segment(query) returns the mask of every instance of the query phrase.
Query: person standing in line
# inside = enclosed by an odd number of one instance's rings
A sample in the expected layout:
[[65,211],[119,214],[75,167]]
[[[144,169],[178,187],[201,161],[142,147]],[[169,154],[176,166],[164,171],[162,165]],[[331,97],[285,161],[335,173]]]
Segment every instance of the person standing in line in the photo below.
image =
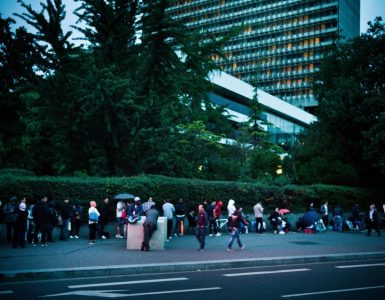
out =
[[116,238],[124,238],[124,225],[122,217],[124,211],[125,213],[125,206],[124,202],[120,200],[120,201],[117,202],[116,211],[116,226],[117,224],[116,231]]
[[227,206],[228,215],[229,217],[233,215],[236,210],[235,203],[236,202],[232,199],[230,199]]
[[108,222],[110,210],[109,207],[109,198],[107,197],[103,199],[103,202],[100,211],[100,216],[99,220],[100,226],[100,231],[99,236],[100,234],[101,239],[106,239],[110,237],[110,233],[106,232],[105,229],[106,226]]
[[154,199],[150,196],[147,201],[142,204],[143,212],[144,214],[147,210],[152,209],[150,208],[154,205],[155,207],[156,203],[152,200]]
[[164,217],[168,218],[167,219],[167,241],[170,241],[171,236],[172,232],[173,224],[173,215],[175,211],[175,208],[173,204],[171,202],[170,204],[170,199],[166,199],[164,205],[162,206],[163,210]]
[[321,217],[324,224],[327,229],[329,223],[329,219],[328,212],[329,214],[328,207],[328,201],[325,201],[323,205],[322,204],[320,211],[321,209]]
[[210,205],[206,206],[205,210],[207,214],[209,222],[208,227],[209,225],[209,236],[212,237],[214,232],[215,235],[217,231],[216,224],[216,222],[214,216],[214,211],[216,204],[216,203],[214,200]]
[[60,209],[60,214],[62,218],[62,223],[59,240],[64,241],[68,239],[69,234],[69,230],[70,222],[72,217],[73,211],[73,207],[70,205],[69,200],[67,197],[65,200],[64,198],[64,202]]
[[208,215],[204,209],[203,205],[199,205],[198,207],[197,222],[196,232],[196,236],[200,244],[200,246],[199,251],[203,251],[205,248],[205,235],[206,227],[209,221]]
[[17,213],[17,217],[15,223],[15,231],[13,239],[12,246],[14,248],[18,248],[16,247],[20,246],[25,249],[25,242],[26,238],[25,238],[27,227],[27,223],[28,213],[26,209],[26,204],[24,203],[20,203],[19,207],[16,213]]
[[175,206],[175,210],[176,222],[174,232],[175,232],[175,236],[183,236],[184,234],[184,223],[186,211],[186,207],[182,198],[180,198],[178,202],[177,202]]
[[90,207],[88,211],[88,215],[89,219],[88,224],[89,222],[89,244],[92,245],[96,243],[95,241],[96,237],[97,227],[100,215],[100,214],[96,207],[97,205],[95,201],[90,201]]
[[374,229],[377,233],[378,236],[381,236],[379,228],[378,216],[376,206],[375,208],[375,204],[371,204],[369,208],[369,210],[366,215],[367,231],[367,236],[370,236],[371,234],[372,229]]
[[3,208],[4,217],[4,221],[6,225],[6,234],[7,242],[10,243],[13,241],[13,237],[15,233],[15,224],[17,216],[17,198],[13,196],[12,198],[11,196],[10,202],[6,204]]
[[255,218],[256,222],[256,233],[262,234],[263,232],[263,213],[264,209],[260,201],[258,201],[256,205],[253,207],[254,211]]
[[79,237],[79,233],[82,220],[83,209],[81,204],[78,202],[76,202],[74,207],[73,210],[73,214],[71,220],[71,231],[70,238],[73,238],[78,239]]
[[223,205],[223,202],[219,200],[217,202],[213,211],[214,219],[215,223],[214,226],[214,230],[215,236],[221,236],[221,233],[219,232],[220,228],[218,228],[219,224],[219,221],[221,217],[221,209]]
[[35,226],[34,230],[33,239],[33,245],[36,246],[39,242],[39,233],[42,234],[43,229],[42,231],[43,222],[48,218],[44,215],[48,212],[47,203],[48,199],[45,195],[36,203],[32,209],[32,215]]
[[145,214],[146,218],[143,224],[144,230],[144,235],[142,244],[141,249],[141,251],[149,251],[150,249],[149,243],[153,234],[154,231],[157,230],[157,222],[159,215],[159,213],[154,204],[150,209],[146,210]]
[[242,222],[246,222],[243,219],[240,208],[237,208],[235,212],[229,217],[228,225],[228,229],[229,229],[231,235],[230,240],[227,246],[226,251],[230,251],[229,252],[233,251],[232,247],[234,240],[237,240],[238,245],[241,250],[245,248],[240,239],[240,227]]

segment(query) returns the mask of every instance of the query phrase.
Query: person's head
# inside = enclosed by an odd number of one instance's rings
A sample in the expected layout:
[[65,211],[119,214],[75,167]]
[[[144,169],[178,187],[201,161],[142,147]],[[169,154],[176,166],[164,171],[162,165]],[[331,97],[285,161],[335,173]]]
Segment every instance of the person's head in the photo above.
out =
[[95,201],[90,201],[90,207],[96,207],[97,205]]
[[26,211],[26,204],[22,202],[23,203],[20,203],[19,207],[20,211]]
[[148,202],[153,202],[153,198],[151,196],[148,198]]
[[205,210],[204,209],[203,207],[204,207],[202,204],[198,206],[198,212],[201,213]]
[[46,203],[48,201],[48,197],[47,196],[43,196],[41,199],[42,202]]
[[15,205],[17,201],[17,198],[14,196],[13,195],[10,199],[10,203],[13,205]]
[[141,200],[140,197],[135,197],[134,200],[135,205],[136,204],[140,204]]
[[210,204],[213,206],[217,205],[216,204],[216,201],[214,201]]
[[108,204],[109,200],[109,198],[107,197],[105,198],[104,198],[103,202],[106,204]]
[[20,202],[21,203],[26,203],[27,202],[27,198],[25,197],[23,197]]
[[276,206],[275,211],[278,212],[279,210],[278,206],[277,208]]
[[69,204],[69,200],[70,199],[66,198],[65,197],[64,202],[66,205]]
[[180,198],[179,201],[179,203],[183,203],[183,198]]
[[370,206],[370,209],[375,209],[375,204],[373,202]]

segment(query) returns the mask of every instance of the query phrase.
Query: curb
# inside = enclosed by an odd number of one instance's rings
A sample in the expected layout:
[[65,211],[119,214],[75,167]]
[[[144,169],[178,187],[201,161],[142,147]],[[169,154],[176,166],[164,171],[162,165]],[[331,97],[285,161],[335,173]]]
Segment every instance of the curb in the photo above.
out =
[[283,265],[312,263],[325,262],[348,261],[372,259],[385,259],[385,251],[383,252],[372,252],[341,254],[332,254],[301,256],[273,257],[267,258],[228,260],[203,261],[195,262],[171,263],[142,264],[111,266],[102,266],[74,268],[32,269],[28,270],[0,271],[0,282],[4,282],[28,280],[36,280],[57,279],[83,277],[126,275],[172,272],[195,271],[238,268]]

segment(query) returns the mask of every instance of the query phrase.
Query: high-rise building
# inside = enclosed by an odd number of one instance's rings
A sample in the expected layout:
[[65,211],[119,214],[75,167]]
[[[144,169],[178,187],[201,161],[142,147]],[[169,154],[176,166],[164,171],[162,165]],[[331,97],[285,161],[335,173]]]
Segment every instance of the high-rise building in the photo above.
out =
[[215,37],[222,36],[231,29],[237,27],[242,27],[242,32],[226,44],[225,48],[226,60],[215,55],[213,59],[220,65],[222,70],[271,94],[300,108],[311,111],[317,104],[312,88],[312,78],[318,67],[321,59],[329,47],[340,38],[349,39],[359,34],[360,0],[175,0],[170,2],[169,14],[175,19],[183,22],[189,27],[202,30],[208,35]]

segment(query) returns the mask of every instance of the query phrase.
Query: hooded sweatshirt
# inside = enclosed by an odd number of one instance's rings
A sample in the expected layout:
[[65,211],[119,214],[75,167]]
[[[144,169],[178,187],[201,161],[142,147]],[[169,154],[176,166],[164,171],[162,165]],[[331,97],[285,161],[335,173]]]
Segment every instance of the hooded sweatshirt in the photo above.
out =
[[223,202],[222,201],[218,201],[214,209],[214,218],[215,218],[219,219],[221,215],[221,207],[223,206]]
[[230,199],[228,203],[227,209],[228,211],[228,216],[232,216],[235,211],[236,211],[235,202],[233,199]]

